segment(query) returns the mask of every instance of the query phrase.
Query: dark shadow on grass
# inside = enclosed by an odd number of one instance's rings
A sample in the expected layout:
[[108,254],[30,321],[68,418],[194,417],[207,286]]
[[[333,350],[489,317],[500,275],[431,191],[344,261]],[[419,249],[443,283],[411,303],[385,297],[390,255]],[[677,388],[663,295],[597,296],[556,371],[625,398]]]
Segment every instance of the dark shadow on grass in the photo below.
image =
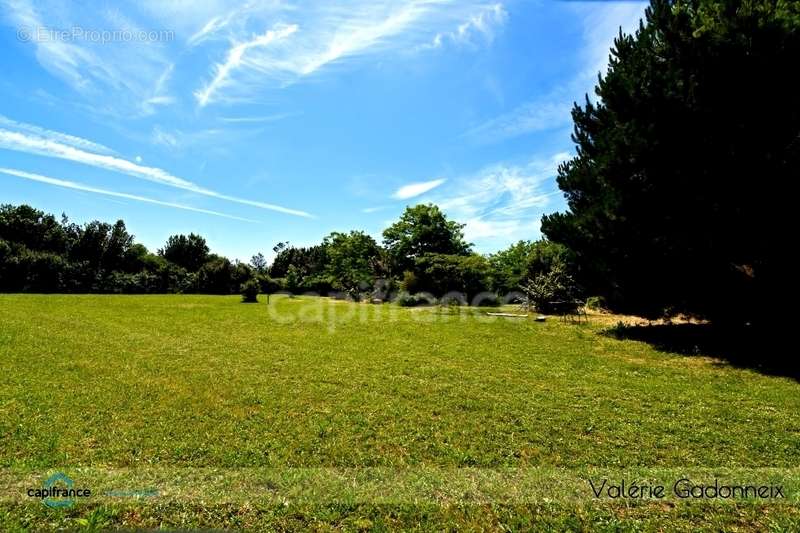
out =
[[687,356],[708,356],[724,360],[736,367],[751,369],[768,375],[788,377],[800,382],[800,365],[791,344],[779,341],[780,333],[773,330],[763,331],[750,326],[735,328],[716,326],[708,324],[620,325],[604,330],[602,334],[616,339],[646,342],[659,351],[679,354]]

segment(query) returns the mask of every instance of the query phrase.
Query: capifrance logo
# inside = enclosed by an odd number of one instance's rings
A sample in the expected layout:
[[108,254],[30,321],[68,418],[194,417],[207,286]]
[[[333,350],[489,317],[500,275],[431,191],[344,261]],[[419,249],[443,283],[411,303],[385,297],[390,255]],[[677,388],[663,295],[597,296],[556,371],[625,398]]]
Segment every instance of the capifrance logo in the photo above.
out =
[[91,489],[80,487],[76,487],[72,479],[62,472],[57,472],[46,479],[41,488],[28,488],[27,495],[32,498],[38,498],[47,506],[53,508],[65,508],[72,507],[76,502],[77,498],[87,498],[91,496]]

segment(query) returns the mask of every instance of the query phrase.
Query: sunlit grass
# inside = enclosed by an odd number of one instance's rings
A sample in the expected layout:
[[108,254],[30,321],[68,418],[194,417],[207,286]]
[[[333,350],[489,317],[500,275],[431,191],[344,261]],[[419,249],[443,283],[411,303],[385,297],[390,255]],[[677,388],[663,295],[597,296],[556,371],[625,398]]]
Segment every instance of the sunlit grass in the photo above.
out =
[[[711,358],[664,354],[645,344],[598,335],[599,326],[488,317],[483,310],[413,309],[308,298],[273,297],[270,304],[241,304],[238,296],[70,296],[0,295],[0,461],[7,472],[33,477],[55,470],[145,472],[149,469],[208,468],[227,469],[284,468],[554,468],[567,474],[590,469],[797,467],[800,456],[800,386],[794,381],[727,366]],[[9,524],[30,511],[31,502],[19,501],[10,506]],[[378,508],[357,511],[368,520],[387,519]],[[594,520],[593,510],[576,524]]]

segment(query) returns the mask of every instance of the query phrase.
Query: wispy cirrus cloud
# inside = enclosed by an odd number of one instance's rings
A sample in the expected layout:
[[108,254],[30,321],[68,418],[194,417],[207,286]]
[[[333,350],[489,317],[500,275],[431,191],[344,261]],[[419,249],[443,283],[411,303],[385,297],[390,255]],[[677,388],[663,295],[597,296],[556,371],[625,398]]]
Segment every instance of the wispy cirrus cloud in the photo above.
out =
[[571,156],[565,152],[560,152],[546,158],[534,158],[523,164],[498,163],[484,168],[474,174],[451,179],[450,186],[425,199],[434,202],[455,219],[465,224],[465,235],[467,239],[490,248],[508,244],[514,240],[538,237],[540,219],[545,209],[560,191],[555,189],[554,178],[559,164]]
[[514,109],[510,112],[490,119],[466,131],[463,136],[480,144],[498,142],[521,135],[542,131],[546,131],[567,126],[571,123],[570,111],[573,103],[569,98],[570,91],[560,89],[551,94],[523,104]]
[[478,7],[474,13],[470,14],[466,20],[458,25],[455,30],[436,33],[431,42],[423,45],[419,49],[434,48],[439,48],[446,42],[461,44],[467,43],[472,44],[474,36],[479,36],[490,43],[494,38],[496,29],[504,24],[508,18],[508,13],[501,3]]
[[[82,95],[93,100],[94,109],[106,109],[97,102],[113,105],[129,115],[144,115],[152,113],[156,107],[174,103],[174,98],[166,92],[171,67],[166,48],[167,44],[157,39],[150,40],[118,38],[109,43],[99,38],[100,32],[125,32],[129,35],[144,35],[155,28],[142,26],[116,8],[98,6],[89,18],[79,5],[52,0],[0,0],[3,10],[3,18],[17,29],[18,38],[32,48],[36,60],[44,69]],[[105,98],[113,93],[113,99]]]
[[392,196],[393,198],[402,200],[417,197],[438,187],[445,183],[446,179],[437,179],[429,181],[413,183],[402,186],[395,191]]
[[16,121],[0,114],[0,126],[22,132],[27,132],[42,138],[48,139],[71,146],[82,149],[105,154],[112,154],[115,152],[107,147],[98,143],[87,140],[83,138],[47,129],[27,123]]
[[277,25],[277,26],[252,39],[235,45],[229,50],[225,61],[215,65],[215,74],[211,81],[201,89],[195,91],[194,95],[201,107],[206,105],[218,90],[230,84],[229,79],[236,69],[248,65],[251,59],[245,55],[250,51],[266,47],[275,42],[284,39],[297,31],[298,25]]
[[578,59],[582,66],[576,76],[551,90],[517,106],[508,112],[489,119],[467,130],[462,136],[478,144],[490,144],[527,134],[565,127],[571,124],[570,112],[574,102],[582,100],[583,94],[590,92],[597,79],[598,72],[603,72],[607,67],[610,48],[621,27],[627,33],[635,31],[643,14],[646,3],[638,2],[596,3],[581,4],[580,10],[572,8],[573,13],[580,16],[583,24],[583,43],[578,52]]
[[166,66],[161,74],[157,79],[149,95],[145,95],[141,107],[143,114],[148,115],[155,113],[159,107],[175,104],[177,100],[173,95],[166,94],[168,84],[172,76],[175,66],[173,62]]
[[64,188],[114,197],[138,201],[172,208],[186,210],[221,217],[248,222],[258,222],[258,221],[214,211],[171,202],[167,202],[147,197],[114,191],[94,187],[76,182],[54,178],[9,168],[0,167],[0,173]]
[[368,214],[379,212],[390,208],[392,206],[381,205],[383,206],[375,206],[364,208],[360,211],[363,213]]
[[209,145],[218,141],[224,137],[231,142],[235,139],[242,136],[222,128],[208,128],[189,130],[184,130],[176,128],[166,128],[157,124],[153,128],[147,140],[155,145],[166,147],[170,149],[183,148],[200,145]]
[[313,217],[308,212],[263,202],[245,199],[220,193],[174,175],[157,167],[145,166],[116,156],[92,152],[49,138],[22,132],[12,131],[0,128],[0,148],[72,161],[146,180],[164,185],[223,200],[302,217]]
[[191,47],[202,43],[212,38],[222,30],[229,26],[231,22],[237,18],[243,17],[247,12],[252,10],[254,5],[251,1],[244,4],[228,9],[222,13],[210,15],[201,28],[192,34],[187,41],[187,45]]
[[[481,34],[491,41],[494,26],[502,23],[507,15],[501,4],[487,4],[473,0],[355,0],[346,4],[322,3],[305,6],[301,10],[290,4],[269,4],[262,9],[253,4],[211,17],[189,41],[195,44],[225,36],[231,43],[224,60],[213,64],[211,78],[193,94],[201,107],[217,101],[234,101],[247,98],[254,89],[271,85],[281,87],[318,72],[329,65],[377,53],[414,49],[431,40],[441,42],[444,38],[466,43],[473,34]],[[457,25],[455,30],[442,30]]]

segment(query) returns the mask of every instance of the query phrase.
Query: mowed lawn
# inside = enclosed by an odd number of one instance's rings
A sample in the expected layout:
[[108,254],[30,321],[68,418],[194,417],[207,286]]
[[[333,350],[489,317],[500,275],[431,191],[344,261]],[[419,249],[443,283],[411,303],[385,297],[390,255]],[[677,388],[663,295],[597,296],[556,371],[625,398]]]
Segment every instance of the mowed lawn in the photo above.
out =
[[[766,482],[765,471],[796,487],[800,457],[800,386],[796,381],[732,367],[712,358],[662,353],[643,343],[617,340],[601,334],[602,326],[488,317],[483,309],[411,309],[310,298],[273,297],[270,303],[242,304],[236,296],[0,295],[0,461],[6,488],[0,509],[0,528],[122,526],[318,528],[522,529],[529,527],[667,529],[673,524],[712,528],[800,529],[796,492],[784,502],[667,504],[662,502],[631,505],[594,500],[582,480],[592,472],[669,472],[730,470],[749,482]],[[277,505],[267,489],[236,500],[234,484],[199,498],[202,482],[183,488],[177,479],[211,471],[217,480],[241,475],[256,486],[260,472],[356,472],[359,468],[381,472],[496,472],[500,471],[539,472],[586,492],[584,500],[559,502],[558,490],[539,501],[519,497],[508,502],[402,501],[395,506],[358,501],[346,505],[318,499],[299,509],[285,501]],[[160,472],[160,483],[173,484],[158,497],[80,502],[70,509],[51,509],[13,492],[33,479],[37,484],[54,471],[66,472],[76,479],[117,485]]]

